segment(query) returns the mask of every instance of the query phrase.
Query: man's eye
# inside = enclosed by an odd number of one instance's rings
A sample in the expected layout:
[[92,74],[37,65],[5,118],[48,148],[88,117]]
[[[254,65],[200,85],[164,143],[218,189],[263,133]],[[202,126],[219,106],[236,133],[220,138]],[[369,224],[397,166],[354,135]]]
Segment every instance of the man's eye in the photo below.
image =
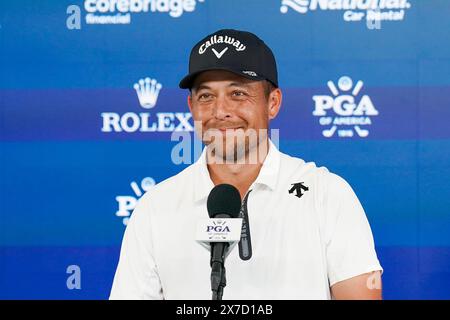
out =
[[241,91],[235,91],[231,94],[236,97],[241,97],[246,95],[245,92]]
[[211,96],[211,95],[207,93],[202,93],[204,94],[200,94],[198,97],[199,100],[206,100],[212,97]]

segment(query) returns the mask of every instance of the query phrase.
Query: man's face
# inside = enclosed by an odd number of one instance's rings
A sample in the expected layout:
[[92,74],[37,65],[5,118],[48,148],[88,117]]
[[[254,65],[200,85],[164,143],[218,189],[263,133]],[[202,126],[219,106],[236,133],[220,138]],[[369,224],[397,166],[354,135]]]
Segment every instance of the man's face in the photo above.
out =
[[[223,145],[224,159],[235,158],[247,153],[266,139],[270,119],[274,118],[278,112],[281,101],[281,90],[273,89],[268,98],[266,94],[266,83],[262,81],[253,81],[230,72],[215,70],[201,73],[195,80],[188,102],[194,121],[201,122],[202,140],[208,145],[214,142],[216,149],[219,142]],[[250,139],[254,133],[261,139]],[[217,134],[221,135],[218,142]],[[244,136],[244,139],[235,138]]]

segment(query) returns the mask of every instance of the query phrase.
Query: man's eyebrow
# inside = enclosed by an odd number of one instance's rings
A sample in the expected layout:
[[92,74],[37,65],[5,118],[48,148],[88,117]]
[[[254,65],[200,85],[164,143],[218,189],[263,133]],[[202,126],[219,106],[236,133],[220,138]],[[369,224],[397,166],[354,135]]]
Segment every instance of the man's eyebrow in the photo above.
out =
[[203,84],[201,84],[197,86],[192,88],[193,91],[199,91],[203,89],[210,89],[212,88],[208,86]]
[[[243,87],[248,88],[251,86],[250,83],[246,82],[240,82],[236,81],[229,84],[228,83],[228,87]],[[210,90],[211,88],[211,87],[205,84],[200,84],[197,86],[192,88],[193,91],[197,91],[197,92],[203,89]]]
[[241,87],[245,87],[247,88],[251,86],[249,82],[233,82],[228,85],[230,87],[234,86]]

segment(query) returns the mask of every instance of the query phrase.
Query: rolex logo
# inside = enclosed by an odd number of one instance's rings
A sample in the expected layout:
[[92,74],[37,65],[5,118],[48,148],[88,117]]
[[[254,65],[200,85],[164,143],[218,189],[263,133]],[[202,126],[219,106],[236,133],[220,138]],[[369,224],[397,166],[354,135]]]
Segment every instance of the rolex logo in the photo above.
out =
[[[133,112],[129,111],[124,113],[110,112],[101,112],[102,122],[102,126],[101,131],[105,133],[121,133],[125,134],[129,133],[140,134],[156,132],[193,131],[195,130],[190,121],[192,117],[191,112]],[[158,98],[162,85],[157,80],[147,77],[140,80],[133,86],[137,94],[140,106],[146,109],[150,109],[156,107]],[[133,90],[129,90],[129,94],[133,94]]]
[[152,79],[148,78],[141,79],[136,83],[134,85],[134,89],[136,90],[140,104],[143,108],[148,109],[153,108],[156,104],[158,97],[160,91],[162,87],[161,83],[158,83],[156,79]]

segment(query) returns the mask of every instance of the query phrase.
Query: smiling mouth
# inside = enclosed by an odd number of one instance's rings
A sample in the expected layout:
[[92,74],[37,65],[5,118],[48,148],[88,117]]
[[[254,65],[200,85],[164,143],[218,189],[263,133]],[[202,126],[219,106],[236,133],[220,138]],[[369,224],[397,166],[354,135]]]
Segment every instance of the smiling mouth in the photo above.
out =
[[240,129],[244,129],[241,127],[236,127],[234,128],[218,128],[219,131],[223,132],[230,131],[234,131]]

